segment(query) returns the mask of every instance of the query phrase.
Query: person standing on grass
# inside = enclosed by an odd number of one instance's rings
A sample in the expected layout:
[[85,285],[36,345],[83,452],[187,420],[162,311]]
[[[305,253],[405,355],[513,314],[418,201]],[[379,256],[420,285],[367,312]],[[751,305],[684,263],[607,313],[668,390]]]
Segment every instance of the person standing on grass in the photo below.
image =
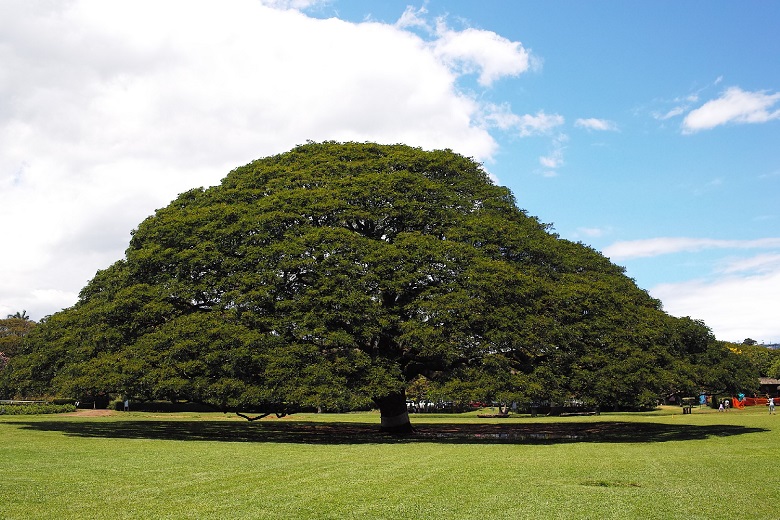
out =
[[719,412],[723,412],[724,410],[724,406],[723,402],[720,402],[718,410]]
[[129,399],[126,399],[124,402],[124,410],[125,412],[129,411],[130,408],[130,404]]
[[774,399],[773,397],[769,397],[768,401],[769,411],[770,414],[775,414],[775,406]]

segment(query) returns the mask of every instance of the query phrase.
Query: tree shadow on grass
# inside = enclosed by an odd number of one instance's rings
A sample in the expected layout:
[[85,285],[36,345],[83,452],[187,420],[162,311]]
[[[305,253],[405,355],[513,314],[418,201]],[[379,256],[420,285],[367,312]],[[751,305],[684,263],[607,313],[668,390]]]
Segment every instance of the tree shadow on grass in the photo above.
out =
[[291,420],[247,423],[229,421],[151,421],[147,420],[95,421],[21,421],[7,422],[27,430],[42,431],[58,431],[70,436],[101,438],[234,442],[321,444],[443,443],[462,444],[550,444],[587,442],[594,443],[647,443],[694,440],[702,440],[713,437],[724,437],[769,431],[765,429],[733,425],[719,425],[701,426],[682,424],[675,425],[651,423],[615,422],[593,422],[504,424],[425,424],[416,426],[416,431],[413,435],[399,436],[380,433],[376,424],[296,421]]

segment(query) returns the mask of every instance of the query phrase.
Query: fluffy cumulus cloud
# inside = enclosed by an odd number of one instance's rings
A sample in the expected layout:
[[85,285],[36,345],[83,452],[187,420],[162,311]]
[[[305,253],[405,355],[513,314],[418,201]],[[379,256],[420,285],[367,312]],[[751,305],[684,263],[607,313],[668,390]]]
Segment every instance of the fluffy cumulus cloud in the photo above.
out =
[[761,123],[780,118],[780,109],[774,107],[780,102],[780,93],[770,94],[763,91],[751,92],[743,90],[738,87],[730,87],[719,98],[709,101],[688,113],[683,121],[683,132],[690,133],[705,130],[729,123]]
[[[74,303],[78,290],[99,270],[121,257],[133,227],[180,192],[198,186],[216,184],[232,168],[264,155],[282,152],[308,139],[401,142],[426,148],[447,147],[482,161],[490,158],[498,146],[491,133],[502,125],[496,120],[487,125],[486,115],[495,111],[480,101],[480,92],[459,90],[459,77],[473,74],[483,88],[529,69],[529,55],[522,45],[485,30],[452,30],[443,19],[429,23],[431,33],[417,34],[401,25],[311,18],[299,10],[317,3],[313,0],[236,0],[228,3],[76,0],[69,2],[10,0],[0,5],[0,202],[0,239],[4,251],[0,258],[0,315],[26,309],[35,319]],[[505,108],[502,113],[521,135],[551,125],[542,114],[518,117]],[[406,14],[406,25],[426,23],[424,10]]]
[[513,42],[491,31],[469,28],[462,30],[455,30],[449,27],[445,17],[440,17],[432,24],[427,17],[427,10],[424,6],[419,9],[409,5],[394,26],[401,28],[421,29],[435,37],[428,44],[436,56],[452,68],[465,73],[478,73],[478,84],[486,87],[502,77],[515,76],[527,71],[532,65],[538,63],[520,42]]
[[528,52],[523,48],[521,42],[513,42],[493,32],[469,28],[459,31],[449,29],[444,21],[440,20],[436,29],[437,38],[434,43],[433,47],[435,54],[449,64],[460,68],[466,72],[479,72],[478,80],[481,85],[488,86],[498,79],[505,76],[515,76],[528,70],[530,61]]

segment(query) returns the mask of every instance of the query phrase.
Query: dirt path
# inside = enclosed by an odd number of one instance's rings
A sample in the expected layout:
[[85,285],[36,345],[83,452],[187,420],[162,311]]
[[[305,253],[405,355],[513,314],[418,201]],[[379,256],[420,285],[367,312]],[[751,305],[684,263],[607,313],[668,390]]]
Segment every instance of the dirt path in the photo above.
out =
[[69,416],[92,417],[98,417],[111,416],[116,412],[106,409],[80,409],[75,412],[63,414],[61,415],[65,416]]

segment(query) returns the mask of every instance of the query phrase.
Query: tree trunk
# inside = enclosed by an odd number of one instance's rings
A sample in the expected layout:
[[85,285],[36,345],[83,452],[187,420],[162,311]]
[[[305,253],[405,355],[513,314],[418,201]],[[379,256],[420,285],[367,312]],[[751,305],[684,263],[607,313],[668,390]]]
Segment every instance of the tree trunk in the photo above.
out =
[[383,397],[373,399],[379,408],[381,417],[381,424],[380,431],[395,434],[405,434],[412,433],[414,430],[411,425],[407,409],[405,391],[393,393]]

